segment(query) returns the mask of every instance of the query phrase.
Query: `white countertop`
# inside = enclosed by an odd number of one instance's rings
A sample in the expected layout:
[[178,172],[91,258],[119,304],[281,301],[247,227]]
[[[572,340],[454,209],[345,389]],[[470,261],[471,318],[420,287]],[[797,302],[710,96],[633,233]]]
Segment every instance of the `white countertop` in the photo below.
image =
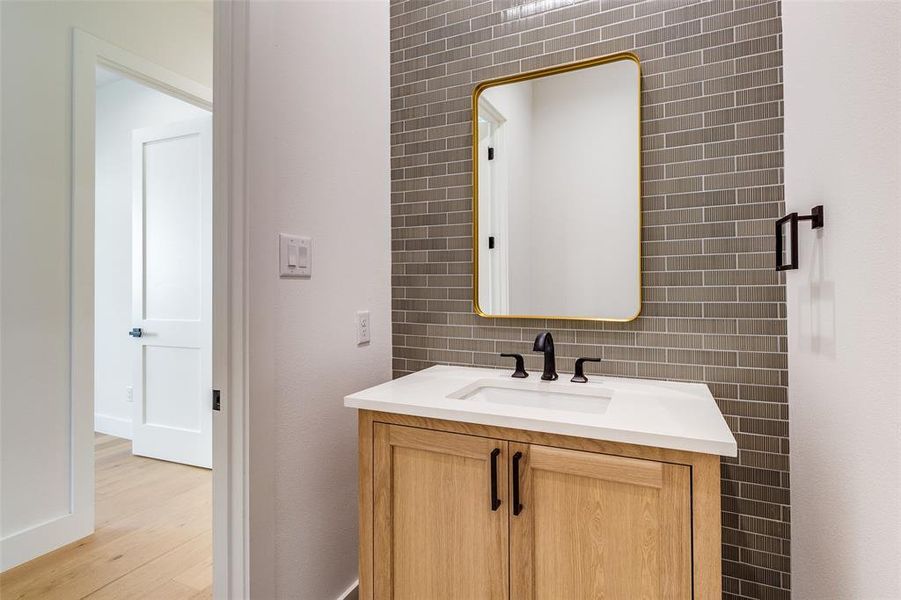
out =
[[[538,373],[531,373],[529,379],[512,379],[511,371],[465,367],[436,366],[347,396],[345,407],[504,427],[734,457],[737,453],[736,442],[708,388],[704,384],[589,376],[589,383],[570,383],[570,375],[561,374],[557,382],[543,382]],[[479,395],[479,390],[485,388],[494,395]]]

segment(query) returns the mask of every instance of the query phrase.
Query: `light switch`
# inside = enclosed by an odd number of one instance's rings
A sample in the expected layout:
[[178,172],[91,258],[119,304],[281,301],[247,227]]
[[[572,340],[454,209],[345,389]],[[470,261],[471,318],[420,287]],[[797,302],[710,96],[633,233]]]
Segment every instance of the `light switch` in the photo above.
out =
[[308,237],[285,234],[279,234],[279,272],[281,277],[310,277],[312,272],[312,239]]

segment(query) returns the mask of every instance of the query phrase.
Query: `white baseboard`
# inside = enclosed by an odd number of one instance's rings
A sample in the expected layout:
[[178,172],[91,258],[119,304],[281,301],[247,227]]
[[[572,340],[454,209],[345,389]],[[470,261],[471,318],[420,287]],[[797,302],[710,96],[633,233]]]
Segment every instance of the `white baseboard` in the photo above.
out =
[[100,433],[131,440],[133,436],[132,431],[132,420],[98,413],[94,414],[94,431]]
[[358,600],[359,588],[359,580],[357,580],[346,590],[336,599],[338,600]]
[[0,573],[5,571],[91,534],[94,530],[94,511],[77,514],[70,513],[33,526],[25,530],[14,533],[0,540]]

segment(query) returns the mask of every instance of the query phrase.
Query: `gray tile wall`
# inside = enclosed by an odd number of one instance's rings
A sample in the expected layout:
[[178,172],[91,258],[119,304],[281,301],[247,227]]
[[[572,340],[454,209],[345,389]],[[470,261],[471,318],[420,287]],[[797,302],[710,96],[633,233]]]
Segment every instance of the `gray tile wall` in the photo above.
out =
[[[773,269],[771,224],[783,211],[781,24],[779,2],[737,0],[546,0],[535,2],[520,0],[391,0],[393,330],[395,376],[438,364],[496,366],[499,351],[529,354],[529,368],[539,369],[540,356],[530,354],[532,337],[545,328],[554,331],[561,370],[571,370],[574,357],[596,355],[604,359],[590,371],[610,375],[707,382],[739,443],[739,458],[724,460],[722,469],[724,597],[781,599],[790,597],[786,330],[783,280]],[[471,301],[471,215],[470,96],[475,82],[625,50],[637,52],[643,66],[643,305],[641,318],[626,324],[537,320],[489,320],[474,316]]]

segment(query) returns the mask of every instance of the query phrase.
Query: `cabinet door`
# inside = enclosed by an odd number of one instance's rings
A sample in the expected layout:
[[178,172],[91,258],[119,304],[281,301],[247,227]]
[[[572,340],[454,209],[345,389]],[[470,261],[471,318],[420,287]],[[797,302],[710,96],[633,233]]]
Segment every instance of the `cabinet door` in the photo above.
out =
[[[636,598],[687,599],[691,597],[691,510],[690,467],[600,454],[540,446],[510,443],[513,469],[511,479],[518,474],[518,491],[514,486],[511,507],[511,596],[514,600],[533,599],[611,599]],[[517,494],[521,505],[517,511],[514,504]]]
[[374,599],[449,600],[500,600],[508,597],[508,514],[507,510],[508,460],[507,441],[378,423],[374,427]]

